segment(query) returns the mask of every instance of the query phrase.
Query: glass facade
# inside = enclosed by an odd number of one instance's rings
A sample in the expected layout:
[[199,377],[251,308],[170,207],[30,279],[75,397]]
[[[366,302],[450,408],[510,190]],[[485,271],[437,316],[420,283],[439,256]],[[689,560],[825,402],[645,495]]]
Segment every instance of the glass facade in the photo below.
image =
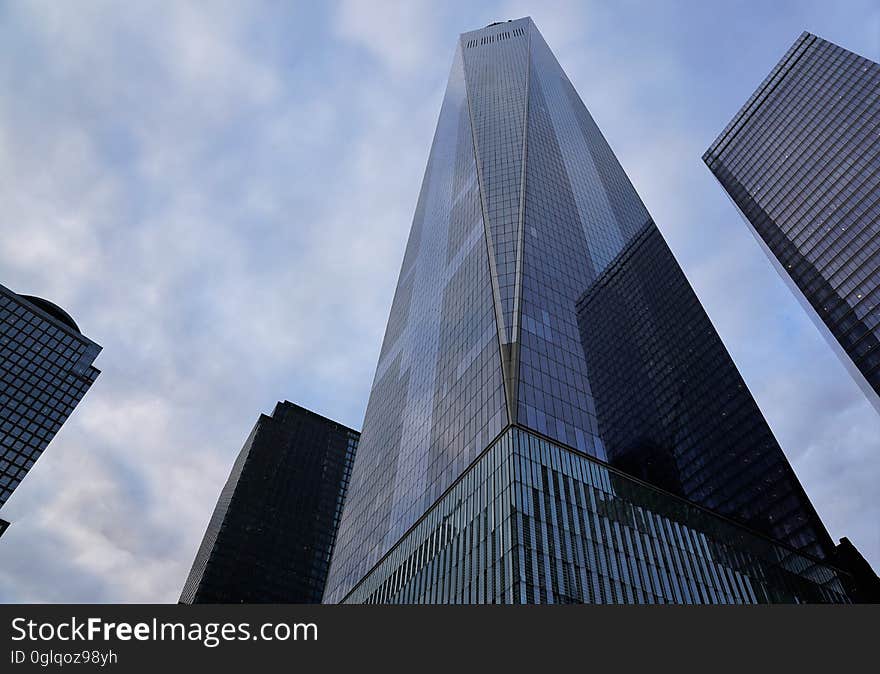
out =
[[406,249],[364,421],[363,433],[328,584],[331,601],[341,599],[340,590],[353,586],[508,424],[500,351],[503,341],[496,283],[489,267],[495,265],[488,251],[464,70],[463,49],[456,52]]
[[[652,223],[648,213],[598,128],[530,18],[496,24],[461,35],[454,59],[365,417],[362,438],[324,601],[363,600],[377,596],[351,590],[369,573],[369,578],[384,578],[375,565],[399,554],[413,526],[483,461],[486,450],[509,427],[525,428],[582,457],[612,464],[629,453],[620,450],[616,429],[602,428],[612,418],[604,403],[611,398],[602,375],[591,370],[609,366],[603,354],[592,364],[585,355],[590,347],[611,339],[622,312],[653,313],[662,334],[674,334],[674,323],[696,319],[696,345],[711,353],[723,377],[711,372],[698,385],[718,398],[734,402],[716,405],[694,427],[722,421],[734,408],[741,431],[717,447],[706,445],[723,435],[720,431],[703,432],[702,440],[681,439],[644,457],[646,463],[661,461],[670,451],[678,456],[681,485],[664,482],[663,487],[818,556],[832,546],[766,423],[659,233],[656,235],[667,257],[658,258],[657,284],[675,278],[680,296],[663,305],[664,298],[646,294],[617,308],[617,315],[593,314],[605,295],[579,316],[578,301],[607,279]],[[559,585],[550,596],[544,582],[516,580],[502,563],[490,589],[464,591],[459,585],[444,601],[611,600]],[[611,425],[644,423],[646,435],[656,430],[655,419],[622,411]],[[684,350],[675,354],[677,368],[691,367]],[[626,386],[641,386],[638,373],[632,371]],[[485,508],[496,501],[494,494],[481,494]],[[507,504],[494,517],[512,517]],[[428,595],[414,594],[407,600],[422,601]],[[513,545],[508,537],[491,545]],[[551,573],[548,566],[529,573]],[[762,500],[756,505],[741,492]]]
[[0,285],[0,507],[4,504],[100,374],[92,364],[102,348],[82,334],[73,319],[60,308],[41,298],[19,295]]
[[593,603],[666,604],[848,603],[848,576],[830,566],[592,459],[515,426],[507,430],[346,598],[351,603]]
[[181,603],[320,603],[359,437],[357,432],[287,401],[277,404],[271,416],[261,415],[236,460],[218,501],[180,598]]
[[817,556],[830,556],[833,545],[718,335],[654,223],[649,221],[587,290],[577,306],[582,338],[598,415],[599,427],[611,465]]
[[880,412],[880,142],[880,65],[811,34],[804,32],[702,157],[732,199],[775,266],[876,407]]

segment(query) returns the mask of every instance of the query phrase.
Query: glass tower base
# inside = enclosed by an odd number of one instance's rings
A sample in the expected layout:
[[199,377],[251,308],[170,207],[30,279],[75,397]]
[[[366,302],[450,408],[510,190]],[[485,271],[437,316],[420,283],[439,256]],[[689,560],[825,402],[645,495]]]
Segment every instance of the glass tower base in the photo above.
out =
[[517,427],[509,427],[346,596],[343,603],[442,604],[514,603],[723,604],[788,603],[848,603],[847,574],[696,505],[618,471],[594,459]]

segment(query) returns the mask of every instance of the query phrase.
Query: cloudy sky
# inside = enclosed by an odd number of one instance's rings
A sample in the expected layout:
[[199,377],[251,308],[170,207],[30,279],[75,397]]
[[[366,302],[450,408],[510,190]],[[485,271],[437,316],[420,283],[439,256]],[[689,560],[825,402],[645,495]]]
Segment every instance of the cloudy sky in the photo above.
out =
[[836,2],[411,2],[17,2],[0,3],[0,282],[16,291],[47,297],[69,311],[87,335],[103,345],[100,378],[2,511],[13,524],[0,541],[0,602],[176,602],[222,484],[256,416],[286,398],[359,429],[457,35],[492,22],[531,14],[607,137],[688,275],[834,538],[846,535],[880,568],[880,419],[777,275],[699,156],[802,30],[807,30],[880,61],[880,10],[875,0]]

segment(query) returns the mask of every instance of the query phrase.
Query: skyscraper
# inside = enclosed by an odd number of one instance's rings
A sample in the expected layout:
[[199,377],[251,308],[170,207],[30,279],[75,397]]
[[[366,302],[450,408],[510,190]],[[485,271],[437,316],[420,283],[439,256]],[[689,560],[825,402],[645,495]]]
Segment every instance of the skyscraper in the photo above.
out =
[[[458,43],[380,355],[324,601],[429,603],[845,601],[842,575],[820,561],[833,547],[753,400],[644,207],[584,105],[531,20],[526,18],[463,34]],[[627,371],[625,387],[638,388],[651,373],[651,348],[664,353],[673,371],[656,378],[660,385],[637,400],[632,414],[613,410],[619,395],[599,379],[613,374],[614,362],[603,355],[617,327],[647,312],[655,323],[627,345],[644,360]],[[680,437],[663,429],[671,395],[678,395],[678,415],[700,438]],[[633,288],[617,269],[670,286],[671,300]],[[700,403],[676,383],[690,375],[703,394],[720,398],[703,417],[691,407]],[[731,412],[744,432],[713,446],[722,434],[705,430]],[[702,349],[724,376],[704,382],[706,358],[687,374],[690,348]],[[617,440],[627,423],[640,424],[648,440],[640,446]],[[612,314],[604,306],[619,292],[633,295]],[[677,328],[692,344],[674,344]],[[695,319],[691,333],[674,324]],[[660,334],[660,347],[637,342],[651,339]]]
[[591,284],[578,303],[578,317],[598,424],[609,462],[627,472],[814,555],[826,558],[834,547],[726,349],[654,223],[650,219]]
[[874,406],[880,411],[880,134],[880,65],[807,32],[801,35],[702,157],[743,215],[763,249]]
[[59,307],[41,298],[17,294],[0,285],[0,407],[0,507],[4,504],[39,457],[100,373],[92,364],[102,348],[83,335],[71,317]]
[[180,598],[181,603],[320,603],[359,436],[358,432],[287,401],[277,404],[271,416],[261,415],[238,456],[220,496]]

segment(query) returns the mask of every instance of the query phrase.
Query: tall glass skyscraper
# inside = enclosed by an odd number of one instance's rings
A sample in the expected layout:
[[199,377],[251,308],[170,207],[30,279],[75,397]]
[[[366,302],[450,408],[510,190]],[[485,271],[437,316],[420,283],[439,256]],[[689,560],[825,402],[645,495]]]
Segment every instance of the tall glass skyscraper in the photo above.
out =
[[[462,34],[457,47],[379,359],[324,602],[538,603],[582,602],[685,603],[807,601],[845,601],[845,576],[823,562],[833,546],[735,367],[616,158],[531,19],[525,18]],[[633,359],[619,372],[617,354]]]
[[578,304],[578,317],[599,429],[611,465],[819,557],[831,556],[831,543],[823,527],[720,338],[654,223],[649,220],[588,288]]
[[743,215],[765,252],[875,407],[880,413],[880,65],[807,32],[801,35],[702,157]]
[[277,404],[271,416],[261,415],[239,454],[220,496],[181,594],[180,603],[320,603],[324,588],[359,436],[356,431],[285,400]]
[[84,335],[69,314],[54,304],[42,298],[17,294],[0,284],[0,507],[4,504],[45,449],[100,374],[92,364],[102,348]]

